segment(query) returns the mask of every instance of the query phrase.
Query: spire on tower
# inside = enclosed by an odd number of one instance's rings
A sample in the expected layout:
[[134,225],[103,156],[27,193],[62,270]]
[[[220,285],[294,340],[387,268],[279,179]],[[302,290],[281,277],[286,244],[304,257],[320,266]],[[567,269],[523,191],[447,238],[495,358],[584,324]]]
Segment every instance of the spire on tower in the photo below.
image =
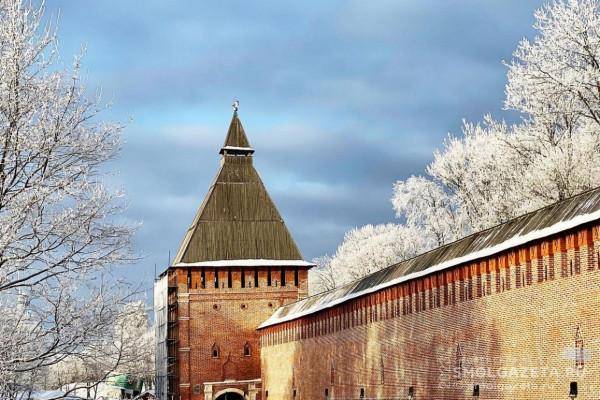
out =
[[227,135],[223,146],[220,151],[220,154],[225,155],[251,155],[255,150],[251,147],[240,120],[238,116],[239,102],[236,98],[232,105],[234,111]]

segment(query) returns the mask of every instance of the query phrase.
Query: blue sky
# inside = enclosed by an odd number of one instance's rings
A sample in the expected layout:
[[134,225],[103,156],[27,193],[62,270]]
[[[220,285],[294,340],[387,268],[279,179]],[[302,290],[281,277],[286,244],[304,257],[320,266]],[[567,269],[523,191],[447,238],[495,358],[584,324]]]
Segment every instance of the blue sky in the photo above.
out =
[[390,201],[394,181],[422,172],[449,131],[458,135],[463,118],[478,122],[488,112],[498,118],[513,118],[502,109],[507,62],[521,37],[532,37],[533,11],[541,5],[541,1],[510,0],[497,1],[463,0],[289,2],[111,0],[93,1],[48,0],[47,11],[59,17],[60,54],[65,64],[85,45],[87,52],[82,70],[89,88],[101,88],[105,99],[114,105],[103,117],[126,123],[124,150],[110,168],[116,172],[115,182],[126,190],[130,204],[126,218],[143,223],[136,237],[136,248],[146,258],[125,272],[131,279],[151,282],[155,263],[160,271],[166,267],[169,251],[174,254],[219,165],[218,151],[230,122],[232,97],[240,98],[240,116],[254,149],[256,166],[306,259],[333,252],[347,230],[365,224],[395,221]]

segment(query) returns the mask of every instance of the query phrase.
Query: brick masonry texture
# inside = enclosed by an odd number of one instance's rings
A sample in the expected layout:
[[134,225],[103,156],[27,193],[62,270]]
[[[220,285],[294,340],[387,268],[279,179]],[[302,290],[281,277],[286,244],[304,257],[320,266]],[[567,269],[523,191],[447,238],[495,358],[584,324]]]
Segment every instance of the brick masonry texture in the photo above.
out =
[[471,399],[478,388],[480,399],[568,399],[572,383],[577,383],[578,399],[600,399],[600,226],[597,222],[467,264],[459,266],[357,298],[314,314],[259,330],[261,347],[262,398],[279,400],[352,399],[364,398],[377,399],[407,399],[411,392],[415,399]]
[[[201,268],[171,268],[168,272],[176,287],[176,306],[169,320],[176,321],[170,335],[177,339],[172,351],[176,359],[174,366],[176,371],[171,385],[174,398],[185,400],[204,400],[204,383],[231,380],[247,380],[260,378],[260,356],[259,335],[255,328],[266,319],[280,306],[297,300],[307,295],[307,268],[298,268],[298,286],[296,286],[295,268],[285,268],[286,286],[281,287],[281,267],[271,267],[271,285],[268,284],[268,268],[257,268],[258,288],[255,284],[254,268],[204,268],[204,275]],[[218,288],[215,288],[215,270],[218,275]],[[245,287],[242,287],[242,270],[245,275],[244,281]]]

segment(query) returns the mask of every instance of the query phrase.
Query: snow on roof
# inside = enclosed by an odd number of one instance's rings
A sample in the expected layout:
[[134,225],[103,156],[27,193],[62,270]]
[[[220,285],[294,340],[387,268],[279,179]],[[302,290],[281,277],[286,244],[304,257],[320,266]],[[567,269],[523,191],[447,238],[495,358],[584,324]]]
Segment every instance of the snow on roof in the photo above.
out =
[[247,147],[231,146],[225,146],[221,148],[224,150],[236,151],[237,150],[242,151],[255,150],[251,147]]
[[176,263],[173,267],[251,267],[274,266],[287,266],[310,267],[316,266],[315,264],[304,260],[288,260],[266,259],[243,259],[239,260],[227,260],[207,261],[187,263],[183,262]]
[[500,225],[478,232],[452,243],[440,247],[366,276],[339,288],[309,297],[281,307],[268,319],[260,325],[258,329],[289,321],[324,310],[358,297],[407,281],[462,264],[494,255],[506,250],[565,231],[592,222],[600,220],[600,187],[521,216]]

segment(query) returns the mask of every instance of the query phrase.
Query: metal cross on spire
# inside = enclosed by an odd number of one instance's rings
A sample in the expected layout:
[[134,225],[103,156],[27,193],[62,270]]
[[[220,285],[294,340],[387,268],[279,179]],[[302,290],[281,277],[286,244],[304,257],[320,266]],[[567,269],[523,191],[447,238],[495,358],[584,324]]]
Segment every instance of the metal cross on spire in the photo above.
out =
[[239,108],[239,100],[236,98],[234,98],[233,101],[232,106],[234,113],[238,113],[237,112]]

